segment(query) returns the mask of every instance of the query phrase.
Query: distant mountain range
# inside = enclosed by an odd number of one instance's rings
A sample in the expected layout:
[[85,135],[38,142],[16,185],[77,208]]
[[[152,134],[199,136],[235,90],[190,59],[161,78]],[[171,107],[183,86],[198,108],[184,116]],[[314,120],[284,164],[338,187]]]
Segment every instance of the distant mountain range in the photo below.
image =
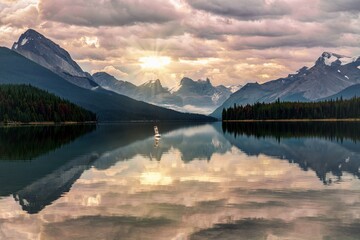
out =
[[151,80],[141,85],[137,86],[127,81],[119,80],[105,72],[99,72],[92,75],[95,82],[104,88],[135,99],[155,104],[161,106],[185,112],[196,112],[205,114],[209,114],[223,103],[234,91],[238,90],[242,86],[230,86],[226,87],[222,85],[217,86],[213,86],[209,79],[195,81],[189,78],[184,77],[180,82],[179,85],[171,89],[163,87],[160,80]]
[[151,80],[141,85],[137,86],[128,81],[119,80],[105,72],[99,72],[92,75],[82,70],[80,66],[73,60],[68,52],[52,41],[34,30],[28,29],[13,45],[11,50],[0,47],[0,83],[30,84],[60,96],[96,113],[101,121],[146,120],[208,120],[212,119],[199,115],[185,114],[177,111],[207,114],[220,119],[222,110],[235,104],[240,105],[251,104],[257,102],[272,102],[278,99],[285,101],[316,101],[337,98],[337,97],[350,98],[356,95],[360,97],[360,57],[352,58],[334,53],[324,52],[311,68],[303,67],[294,74],[261,84],[255,83],[249,83],[244,86],[237,85],[231,86],[213,86],[209,79],[196,81],[186,77],[180,80],[179,85],[170,89],[163,86],[160,80]]
[[333,99],[337,97],[350,98],[356,95],[360,95],[360,62],[360,57],[352,58],[333,53],[324,52],[317,60],[314,66],[310,68],[304,67],[298,70],[296,74],[290,74],[286,77],[260,84],[256,83],[249,83],[233,94],[219,107],[210,115],[217,118],[221,117],[222,108],[227,108],[235,104],[240,105],[252,104],[258,102],[272,102],[278,99],[282,101],[315,101],[329,99]]
[[35,31],[30,29],[20,36],[19,40],[14,44],[12,50],[0,46],[0,84],[29,84],[59,96],[96,113],[100,121],[120,121],[143,120],[202,121],[208,121],[214,119],[202,115],[183,113],[135,100],[108,90],[104,89],[94,82],[92,76],[81,69],[71,57],[70,54],[53,42]]

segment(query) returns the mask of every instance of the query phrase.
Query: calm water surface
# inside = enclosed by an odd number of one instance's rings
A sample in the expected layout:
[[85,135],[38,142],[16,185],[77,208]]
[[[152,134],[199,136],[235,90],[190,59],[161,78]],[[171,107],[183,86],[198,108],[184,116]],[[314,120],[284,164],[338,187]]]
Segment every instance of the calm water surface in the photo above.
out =
[[153,124],[127,124],[87,126],[0,128],[0,239],[202,239],[360,239],[360,123],[256,123],[226,124],[213,124],[193,125],[157,124],[163,137],[157,142],[153,136]]

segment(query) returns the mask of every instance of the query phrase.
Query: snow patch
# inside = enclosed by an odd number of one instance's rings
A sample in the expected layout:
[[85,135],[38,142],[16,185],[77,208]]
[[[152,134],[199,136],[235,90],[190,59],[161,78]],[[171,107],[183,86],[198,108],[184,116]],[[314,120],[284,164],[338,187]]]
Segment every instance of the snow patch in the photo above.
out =
[[329,55],[327,55],[323,57],[325,65],[330,66],[331,66],[331,64],[337,60],[338,60],[338,58],[331,54]]
[[17,49],[18,48],[18,44],[14,44],[14,49]]
[[337,72],[341,73],[340,69],[339,71],[338,69]]
[[345,78],[349,79],[350,78],[346,75],[345,74]]
[[21,46],[25,45],[28,41],[29,39],[28,38],[24,38],[21,42],[20,46],[21,44]]
[[149,80],[149,82],[147,83],[151,84],[155,84],[156,82],[156,80]]
[[350,57],[342,55],[341,55],[334,53],[324,52],[322,55],[323,60],[326,65],[331,66],[332,64],[333,63],[338,60],[340,61],[341,65],[344,65],[355,62],[357,59],[357,57]]
[[359,69],[360,69],[360,65],[356,67],[358,68]]
[[31,204],[27,201],[28,200],[24,198],[23,200],[23,204],[26,206],[29,206]]
[[218,93],[214,93],[211,98],[213,103],[217,104],[221,96],[222,95]]
[[93,90],[93,91],[98,89],[100,87],[98,86],[94,87],[90,89]]
[[356,57],[351,58],[349,57],[344,57],[344,56],[339,60],[341,61],[341,65],[344,65],[355,62],[357,59]]
[[242,88],[242,86],[240,85],[229,85],[225,87],[228,88],[232,94],[233,93],[236,92]]

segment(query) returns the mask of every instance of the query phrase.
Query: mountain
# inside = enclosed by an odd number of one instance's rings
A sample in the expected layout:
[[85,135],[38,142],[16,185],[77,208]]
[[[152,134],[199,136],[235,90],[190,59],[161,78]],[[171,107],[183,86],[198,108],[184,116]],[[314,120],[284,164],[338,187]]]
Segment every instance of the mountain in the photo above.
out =
[[321,100],[327,100],[341,98],[346,99],[350,99],[356,96],[359,97],[360,95],[360,84],[355,84],[343,90],[336,94],[323,99]]
[[116,79],[115,77],[105,72],[98,72],[92,75],[92,76],[95,82],[99,85],[105,89],[113,91],[123,95],[128,96],[130,97],[134,95],[137,89],[137,86],[129,82]]
[[23,33],[20,37],[17,42],[13,43],[12,50],[17,52],[29,59],[52,71],[68,81],[76,85],[81,87],[90,89],[99,86],[93,80],[90,74],[83,71],[77,63],[73,60],[68,52],[52,41],[34,30],[30,29]]
[[35,122],[76,122],[97,121],[95,114],[76,105],[47,92],[31,86],[26,85],[0,84],[0,122],[6,123],[11,122],[20,122],[24,123]]
[[47,91],[72,102],[80,106],[97,114],[100,121],[119,121],[142,120],[171,120],[182,121],[186,120],[191,121],[208,121],[213,119],[205,116],[193,114],[186,114],[167,109],[142,102],[137,101],[125,96],[104,89],[100,87],[91,90],[80,87],[73,84],[51,71],[44,67],[7,48],[0,47],[0,84],[28,84]]
[[[182,107],[182,99],[179,97],[170,93],[168,89],[163,87],[160,80],[150,80],[146,82],[139,86],[137,86],[127,81],[119,80],[113,76],[105,72],[99,72],[92,75],[95,82],[104,88],[115,92],[132,98],[141,101],[152,103],[156,105],[167,107],[175,106],[176,105]],[[176,110],[182,110],[184,109],[173,107]]]
[[239,90],[244,86],[241,85],[229,85],[225,87],[230,90],[231,93],[233,93]]
[[222,85],[216,87],[212,85],[209,79],[203,80],[199,80],[195,81],[189,78],[185,77],[180,81],[180,85],[171,90],[172,93],[179,96],[183,98],[183,105],[189,109],[196,109],[202,108],[206,111],[210,111],[220,105],[230,96],[231,92],[229,89]]
[[227,108],[235,104],[240,105],[252,104],[256,102],[273,102],[279,98],[283,101],[315,101],[323,99],[336,94],[350,86],[360,83],[360,57],[356,58],[352,58],[334,53],[324,52],[317,60],[312,68],[303,67],[298,70],[296,74],[290,74],[286,77],[260,84],[256,83],[249,83],[233,94],[218,108],[210,115],[215,117],[220,118],[221,114],[223,108]]
[[233,89],[240,86],[234,86],[226,87],[222,85],[216,86],[216,87],[212,85],[209,79],[205,80],[199,80],[195,81],[189,78],[183,78],[178,86],[169,90],[168,88],[163,87],[160,80],[150,80],[141,85],[137,86],[129,82],[117,79],[109,74],[103,72],[99,72],[92,75],[95,82],[104,88],[130,97],[139,100],[152,103],[156,105],[162,106],[176,110],[188,112],[197,112],[205,114],[211,113],[214,109],[222,104],[231,94]]
[[178,96],[170,93],[168,89],[162,86],[162,85],[159,79],[155,80],[150,80],[141,85],[137,87],[136,95],[133,97],[136,99],[152,103],[157,105],[164,106],[170,106],[175,105],[182,106],[182,99]]

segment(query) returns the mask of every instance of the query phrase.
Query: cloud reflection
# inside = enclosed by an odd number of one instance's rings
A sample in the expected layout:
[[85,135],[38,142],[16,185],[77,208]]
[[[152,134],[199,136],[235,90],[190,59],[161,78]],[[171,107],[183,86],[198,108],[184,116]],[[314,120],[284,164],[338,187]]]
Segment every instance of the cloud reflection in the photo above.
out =
[[[280,144],[274,139],[255,140],[251,137],[238,138],[235,143],[227,136],[222,134],[217,125],[203,125],[175,130],[163,134],[158,147],[154,148],[154,137],[137,140],[99,154],[93,163],[95,167],[88,168],[73,185],[70,191],[37,214],[29,215],[19,209],[18,205],[12,198],[6,197],[0,200],[0,238],[43,239],[73,239],[77,238],[98,239],[224,239],[269,239],[273,238],[300,239],[322,239],[328,237],[337,237],[346,232],[349,239],[356,239],[360,213],[360,190],[359,181],[346,171],[342,173],[346,180],[330,185],[324,185],[310,166],[306,171],[297,164],[293,164],[290,159],[283,158],[284,154],[272,154],[272,150],[276,153],[284,153],[294,152],[300,146],[303,150],[329,144],[328,151],[343,152],[344,147],[329,140],[313,138],[310,145],[304,144],[308,139],[298,139],[295,146],[285,142]],[[346,148],[346,153],[355,153],[355,149]]]

